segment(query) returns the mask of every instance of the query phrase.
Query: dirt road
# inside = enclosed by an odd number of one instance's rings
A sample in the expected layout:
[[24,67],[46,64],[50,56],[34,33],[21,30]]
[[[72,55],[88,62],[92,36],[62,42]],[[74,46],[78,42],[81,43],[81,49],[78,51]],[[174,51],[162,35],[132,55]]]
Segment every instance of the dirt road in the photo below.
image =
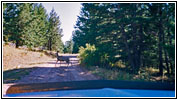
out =
[[55,68],[56,59],[52,60],[45,64],[41,64],[35,67],[38,67],[28,75],[24,77],[20,80],[19,79],[18,83],[35,83],[52,82],[58,82],[71,81],[88,80],[94,80],[98,79],[89,72],[85,70],[78,65],[78,58],[76,58],[76,56],[71,55],[70,59],[71,65],[70,63],[68,67],[66,63],[67,62],[61,62],[61,64],[59,64],[59,61]]
[[[30,73],[30,74],[23,77],[18,81],[17,80],[16,84],[37,83],[55,82],[73,81],[90,80],[97,80],[99,79],[90,73],[90,72],[79,66],[79,61],[76,55],[71,55],[71,54],[69,55],[62,55],[65,56],[71,57],[70,58],[71,65],[70,63],[68,67],[67,64],[65,62],[61,62],[61,64],[59,64],[59,61],[55,68],[56,59],[53,59],[44,63],[35,65],[32,66],[36,68]],[[4,84],[4,93],[7,90],[10,85],[6,84]]]

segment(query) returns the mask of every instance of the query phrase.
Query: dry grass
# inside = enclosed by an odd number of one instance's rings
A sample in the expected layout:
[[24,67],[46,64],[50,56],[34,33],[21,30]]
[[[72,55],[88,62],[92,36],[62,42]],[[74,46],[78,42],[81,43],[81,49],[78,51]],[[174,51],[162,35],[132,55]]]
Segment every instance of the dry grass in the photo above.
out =
[[37,63],[46,61],[52,59],[51,57],[47,56],[44,54],[40,52],[35,52],[22,49],[17,49],[8,45],[4,45],[3,48],[3,71],[4,71],[17,68],[24,68],[32,63]]
[[100,68],[95,66],[91,66],[86,68],[93,74],[100,77],[100,79],[107,80],[130,80],[130,75],[123,71],[111,70],[106,69],[104,68]]
[[6,45],[4,45],[3,48],[3,83],[11,83],[17,81],[23,76],[27,75],[33,70],[35,69],[31,67],[31,66],[35,64],[40,64],[46,62],[44,61],[48,61],[52,59],[52,58],[46,55],[42,52],[29,51],[28,49],[18,49],[12,46]]
[[95,75],[100,77],[100,79],[107,80],[121,80],[136,81],[157,81],[161,82],[159,81],[164,82],[174,82],[175,79],[174,76],[170,76],[168,79],[168,76],[164,75],[165,76],[155,76],[154,74],[158,73],[158,69],[152,68],[147,68],[142,69],[138,75],[132,74],[128,72],[121,70],[114,70],[110,69],[112,70],[107,69],[94,66],[89,66],[91,67],[86,67],[91,73]]

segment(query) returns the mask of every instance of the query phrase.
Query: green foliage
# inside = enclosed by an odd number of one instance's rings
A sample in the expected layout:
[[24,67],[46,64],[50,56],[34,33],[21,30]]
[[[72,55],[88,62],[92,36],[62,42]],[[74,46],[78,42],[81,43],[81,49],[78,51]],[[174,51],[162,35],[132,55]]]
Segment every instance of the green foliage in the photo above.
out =
[[[86,63],[95,63],[90,65],[98,65],[102,67],[114,66],[119,61],[125,64],[126,68],[130,70],[134,73],[138,73],[141,67],[153,67],[157,68],[159,66],[160,76],[163,72],[165,64],[166,64],[168,74],[169,73],[168,69],[174,70],[173,66],[174,66],[174,52],[175,47],[174,43],[175,39],[174,40],[175,34],[175,4],[171,3],[137,3],[83,3],[80,15],[75,26],[75,30],[73,34],[74,47],[73,52],[78,52],[82,55],[83,59],[82,60]],[[87,47],[84,45],[87,43],[93,45],[95,45],[96,49],[94,52],[85,52]],[[98,59],[93,62],[93,56]],[[83,48],[78,49],[81,45]]]
[[5,41],[11,41],[15,43],[16,43],[16,47],[17,47],[22,44],[19,43],[22,43],[22,38],[21,40],[22,35],[21,28],[22,27],[19,22],[20,22],[21,19],[19,18],[19,14],[21,11],[20,7],[21,8],[22,6],[21,5],[23,4],[19,3],[7,3],[4,9],[3,14],[3,20],[4,18],[3,25],[3,30],[4,36],[3,34],[4,40]]
[[97,64],[95,63],[97,59],[95,55],[95,53],[96,49],[94,45],[86,44],[86,48],[82,47],[82,45],[79,49],[79,51],[80,57],[79,55],[80,59],[80,63],[83,64],[88,65],[86,66],[91,66]]
[[16,47],[23,45],[25,45],[29,48],[35,48],[39,47],[40,48],[44,48],[50,50],[57,50],[61,52],[63,52],[63,46],[64,46],[61,40],[62,34],[62,30],[60,26],[61,24],[59,17],[54,10],[54,8],[51,12],[48,19],[48,16],[45,9],[42,4],[34,3],[3,3],[3,38],[5,42],[12,42],[16,43]]
[[27,46],[32,48],[33,47],[38,47],[42,46],[41,47],[45,45],[46,41],[47,40],[45,36],[46,36],[47,32],[48,25],[47,20],[47,16],[45,8],[41,5],[43,4],[35,4],[33,9],[30,10],[32,10],[30,15],[31,17],[31,18],[28,23],[27,25],[26,23],[26,28],[24,33],[25,35],[24,39],[26,39],[25,42]]
[[71,39],[70,41],[66,41],[64,47],[64,53],[72,53],[73,49],[73,41]]
[[62,52],[63,50],[63,46],[64,46],[61,40],[62,34],[61,23],[59,19],[59,15],[58,17],[57,14],[54,10],[53,8],[51,12],[50,11],[49,21],[48,34],[46,35],[48,42],[48,50],[58,50]]
[[171,59],[175,60],[175,45],[165,45],[164,47],[167,51],[169,56],[170,56]]

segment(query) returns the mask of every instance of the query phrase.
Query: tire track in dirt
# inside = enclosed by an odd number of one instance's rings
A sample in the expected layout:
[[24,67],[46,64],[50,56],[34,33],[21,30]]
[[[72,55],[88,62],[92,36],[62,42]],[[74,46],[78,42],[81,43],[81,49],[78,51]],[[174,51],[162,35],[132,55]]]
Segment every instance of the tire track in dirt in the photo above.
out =
[[[55,82],[59,82],[74,81],[91,80],[98,80],[98,78],[93,75],[88,71],[80,67],[78,62],[79,62],[78,58],[75,56],[74,55],[71,61],[73,63],[68,65],[64,62],[60,62],[63,64],[57,64],[57,67],[53,67],[55,66],[56,59],[51,60],[43,64],[34,65],[34,70],[28,75],[24,76],[18,81],[14,84],[21,84],[36,83],[40,83]],[[9,86],[10,85],[4,84],[3,88],[5,89],[4,92],[6,91]]]
[[24,77],[16,83],[39,83],[54,82],[58,82],[73,81],[90,80],[97,80],[97,78],[93,75],[87,71],[80,68],[80,66],[75,62],[74,66],[73,64],[68,66],[67,65],[64,61],[61,65],[62,66],[57,65],[57,67],[54,67],[55,63],[55,60],[47,64],[42,64],[35,67],[37,68],[28,75]]

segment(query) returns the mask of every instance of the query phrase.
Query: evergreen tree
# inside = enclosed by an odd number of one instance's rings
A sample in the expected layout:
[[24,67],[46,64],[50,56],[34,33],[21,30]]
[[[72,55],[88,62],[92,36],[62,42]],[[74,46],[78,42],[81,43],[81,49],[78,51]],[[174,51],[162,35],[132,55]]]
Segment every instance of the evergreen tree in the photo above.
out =
[[21,6],[19,15],[19,19],[18,24],[19,22],[21,34],[23,34],[21,38],[23,42],[23,43],[29,45],[27,43],[30,38],[27,36],[32,33],[30,32],[32,29],[30,26],[32,18],[32,8],[33,4],[25,3],[24,2]]
[[173,51],[175,47],[174,42],[174,26],[175,28],[174,21],[175,23],[174,16],[174,4],[168,3],[162,3],[158,4],[154,3],[120,3],[86,3],[81,5],[84,7],[81,10],[80,16],[79,16],[75,27],[76,29],[73,34],[74,48],[74,52],[77,52],[79,47],[81,46],[85,47],[85,44],[88,43],[96,46],[95,55],[99,60],[95,63],[102,66],[111,66],[118,61],[122,61],[126,65],[128,69],[132,70],[133,73],[138,73],[141,67],[155,67],[159,66],[160,74],[162,76],[165,64],[166,66],[167,73],[171,73],[169,71],[171,68],[172,73],[174,69],[173,67],[174,61],[174,53],[170,53],[172,47]]
[[22,4],[14,3],[7,3],[6,6],[6,8],[4,8],[3,16],[4,20],[3,24],[4,28],[3,26],[3,31],[4,35],[3,36],[4,41],[12,41],[12,42],[16,43],[16,46],[17,48],[20,44],[22,34],[21,34],[20,30],[20,26],[18,22],[20,19],[19,20],[20,6]]
[[71,39],[70,41],[66,41],[64,47],[64,53],[72,53],[73,49],[73,41]]
[[32,47],[36,47],[45,46],[45,45],[47,42],[46,36],[48,28],[48,23],[46,11],[44,7],[43,8],[42,4],[35,4],[31,7],[33,8],[31,11],[31,18],[28,23],[28,25],[26,25],[26,32],[23,34],[27,34],[25,36],[26,41],[25,41],[27,46],[31,48]]
[[62,35],[62,30],[60,24],[61,26],[61,23],[59,19],[59,15],[58,17],[57,14],[54,10],[53,8],[51,12],[50,11],[49,23],[48,32],[46,36],[47,36],[48,42],[48,50],[57,50],[61,52],[63,51],[63,44],[61,39]]

